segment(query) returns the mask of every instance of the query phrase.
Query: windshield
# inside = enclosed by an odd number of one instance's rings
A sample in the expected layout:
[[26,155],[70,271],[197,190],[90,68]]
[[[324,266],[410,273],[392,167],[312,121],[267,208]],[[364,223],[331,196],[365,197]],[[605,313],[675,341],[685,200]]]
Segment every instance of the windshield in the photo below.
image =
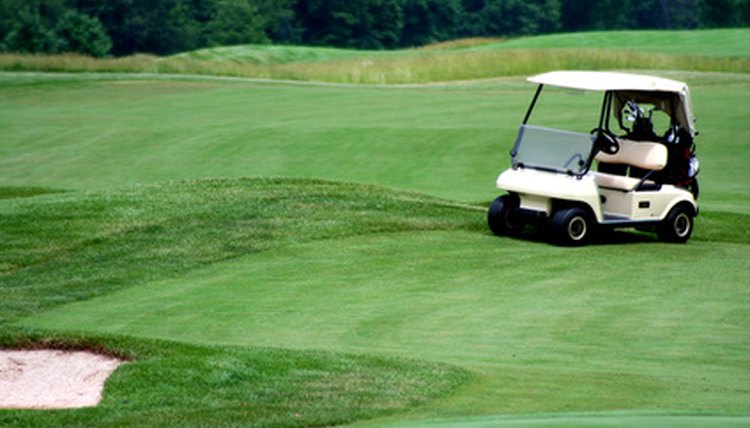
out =
[[591,152],[594,138],[593,134],[587,134],[548,128],[531,125],[522,125],[514,148],[511,154],[514,167],[528,167],[574,174],[578,175],[586,173],[587,160]]

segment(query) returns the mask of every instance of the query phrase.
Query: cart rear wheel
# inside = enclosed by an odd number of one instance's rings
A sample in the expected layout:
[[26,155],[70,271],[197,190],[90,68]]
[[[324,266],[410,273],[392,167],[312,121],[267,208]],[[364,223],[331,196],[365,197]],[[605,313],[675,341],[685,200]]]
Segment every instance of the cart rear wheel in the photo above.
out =
[[588,212],[581,208],[575,207],[560,210],[554,213],[551,220],[551,227],[554,238],[557,243],[561,245],[572,246],[579,246],[587,244],[591,236],[593,224],[591,217]]
[[521,233],[524,227],[524,223],[515,215],[515,211],[520,205],[519,198],[515,195],[504,195],[495,199],[488,210],[488,225],[490,229],[494,234],[499,236],[510,235],[517,235]]
[[680,243],[684,243],[688,241],[693,231],[693,218],[694,216],[692,208],[685,204],[680,204],[673,208],[662,223],[658,230],[658,235],[660,239],[666,242]]

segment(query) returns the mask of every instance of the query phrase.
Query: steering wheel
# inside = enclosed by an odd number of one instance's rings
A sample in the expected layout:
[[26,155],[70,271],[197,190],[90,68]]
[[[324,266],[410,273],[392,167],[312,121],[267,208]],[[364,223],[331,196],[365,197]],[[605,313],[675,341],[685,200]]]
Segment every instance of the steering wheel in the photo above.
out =
[[599,150],[609,155],[613,155],[619,152],[620,148],[617,138],[611,131],[603,129],[601,131],[598,127],[591,130],[591,134],[596,134],[596,139],[595,137],[594,143]]

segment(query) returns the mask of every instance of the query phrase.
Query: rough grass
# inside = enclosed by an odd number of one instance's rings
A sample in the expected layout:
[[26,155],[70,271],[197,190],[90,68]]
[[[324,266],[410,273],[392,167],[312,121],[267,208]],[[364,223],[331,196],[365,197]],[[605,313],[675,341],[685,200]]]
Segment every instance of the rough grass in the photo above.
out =
[[96,59],[72,55],[41,56],[6,54],[0,55],[0,70],[9,71],[169,73],[247,77],[288,80],[375,84],[400,84],[455,81],[532,74],[553,69],[639,69],[730,72],[750,73],[750,54],[745,46],[750,30],[735,30],[591,33],[554,35],[492,43],[472,40],[441,45],[434,48],[393,51],[366,51],[288,46],[242,46],[205,49],[164,58],[142,55],[113,59]]
[[252,180],[204,180],[192,182],[177,182],[109,191],[67,194],[43,198],[7,200],[0,205],[0,224],[4,237],[0,244],[0,299],[3,303],[0,324],[47,309],[52,306],[90,298],[140,283],[182,273],[200,266],[293,243],[372,233],[481,227],[481,213],[443,201],[415,194],[394,192],[378,187],[360,186],[320,181],[285,179]]
[[0,54],[0,71],[15,71],[139,73],[206,75],[284,80],[363,84],[403,84],[458,81],[533,74],[554,69],[585,69],[589,70],[628,69],[707,71],[750,73],[750,60],[744,58],[710,57],[596,49],[506,49],[500,50],[456,51],[452,53],[433,53],[429,51],[416,55],[405,55],[362,57],[330,61],[260,64],[230,61],[196,60],[181,58],[159,58],[143,56],[114,59],[96,59],[72,55],[37,56],[13,54]]
[[[108,380],[104,401],[97,408],[61,411],[0,411],[0,424],[19,426],[207,426],[299,427],[306,426],[331,426],[407,410],[449,393],[469,378],[466,371],[445,365],[323,352],[303,352],[255,348],[203,347],[107,336],[77,335],[31,331],[8,324],[19,319],[58,306],[181,274],[224,260],[289,245],[370,233],[475,227],[474,211],[469,208],[420,195],[379,188],[311,180],[259,179],[179,182],[87,193],[81,192],[0,200],[0,255],[0,322],[3,326],[0,348],[88,349],[131,360]],[[0,193],[26,194],[15,190]]]

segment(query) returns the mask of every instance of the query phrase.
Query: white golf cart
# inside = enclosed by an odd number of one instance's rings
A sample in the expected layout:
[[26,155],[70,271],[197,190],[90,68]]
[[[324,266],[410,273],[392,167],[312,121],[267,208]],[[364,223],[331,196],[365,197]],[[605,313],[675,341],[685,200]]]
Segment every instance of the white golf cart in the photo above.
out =
[[[584,245],[596,231],[608,228],[632,228],[655,231],[663,241],[683,243],[691,237],[694,217],[698,215],[698,184],[696,179],[698,164],[694,151],[695,128],[688,87],[682,82],[649,76],[607,72],[556,71],[527,78],[539,86],[524,119],[511,154],[512,167],[498,176],[497,187],[509,193],[495,199],[488,211],[488,226],[495,235],[518,235],[529,225],[547,227],[556,243],[563,245]],[[596,98],[594,108],[600,112],[597,126],[595,112],[587,119],[577,110],[567,117],[563,97],[571,93],[581,95],[587,91],[603,92],[603,102]],[[563,126],[545,127],[529,124],[543,89],[548,86],[561,88],[548,97],[564,105],[541,118]],[[655,111],[663,128],[658,136],[654,131]]]

